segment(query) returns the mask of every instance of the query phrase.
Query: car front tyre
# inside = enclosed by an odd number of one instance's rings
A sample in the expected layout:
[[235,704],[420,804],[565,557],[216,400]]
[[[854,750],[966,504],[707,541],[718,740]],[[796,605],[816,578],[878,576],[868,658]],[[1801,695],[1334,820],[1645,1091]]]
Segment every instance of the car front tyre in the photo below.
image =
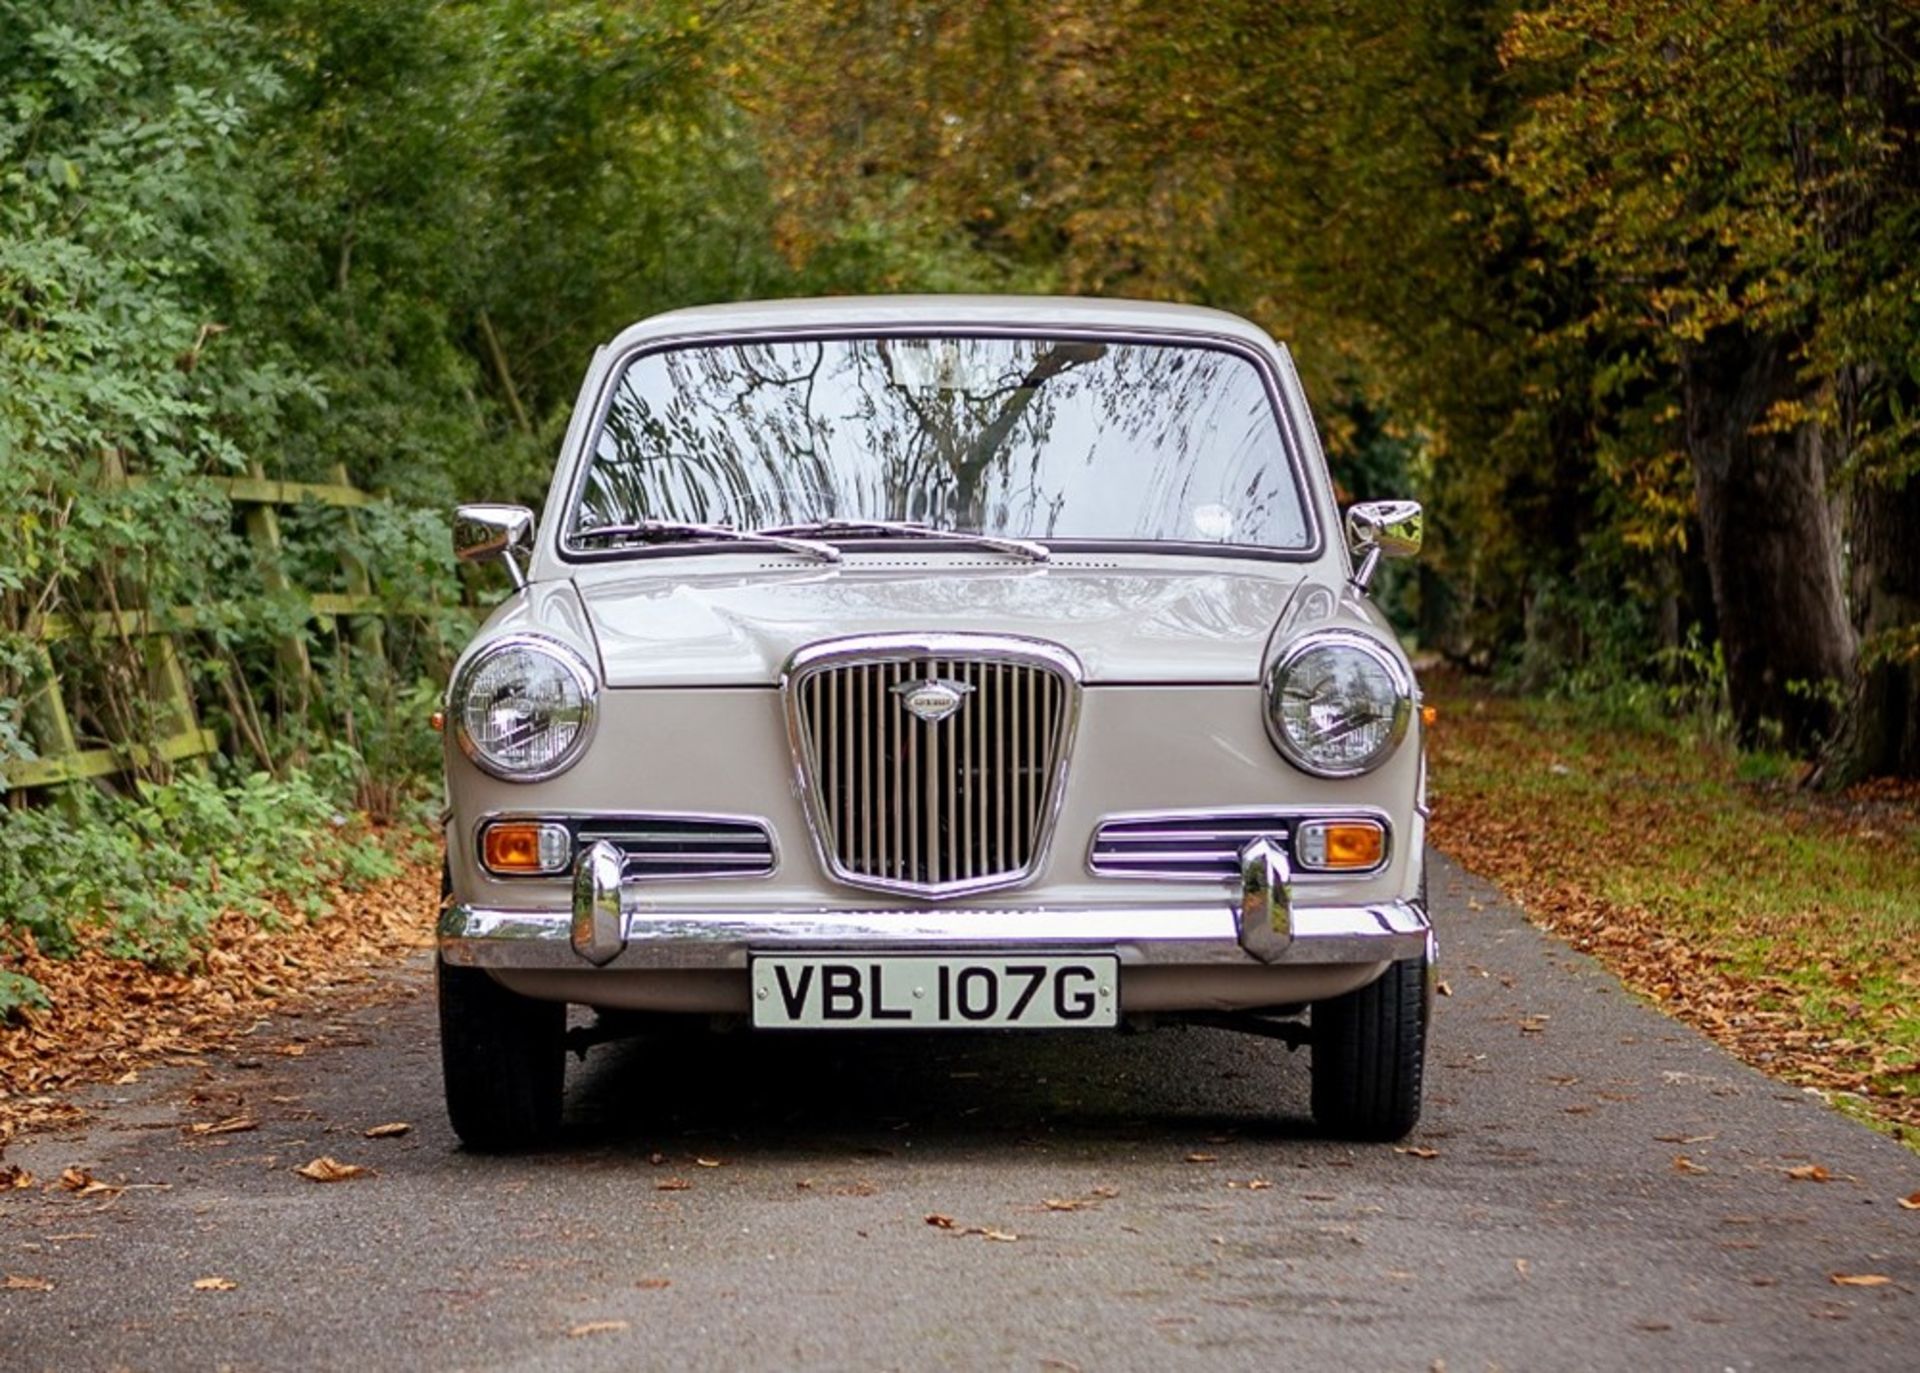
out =
[[1396,961],[1373,983],[1341,996],[1313,1004],[1310,1021],[1312,1114],[1317,1125],[1328,1135],[1360,1141],[1396,1141],[1410,1132],[1420,1117],[1425,1044],[1430,1001],[1427,992],[1428,962],[1423,956]]
[[533,1000],[506,990],[482,969],[452,966],[437,960],[437,982],[443,1073],[448,1114],[454,1131],[467,1148],[485,1153],[528,1149],[551,1139],[559,1129],[564,1084],[566,1007],[562,1003]]

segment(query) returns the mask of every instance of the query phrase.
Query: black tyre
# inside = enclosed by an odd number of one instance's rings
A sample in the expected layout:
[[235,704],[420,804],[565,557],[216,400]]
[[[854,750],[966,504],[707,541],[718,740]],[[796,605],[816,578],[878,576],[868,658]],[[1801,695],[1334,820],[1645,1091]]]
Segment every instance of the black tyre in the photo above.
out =
[[562,1104],[565,1057],[565,1005],[518,996],[498,984],[482,969],[450,966],[443,961],[437,964],[441,1047],[446,1101],[452,1128],[467,1148],[485,1153],[531,1148],[551,1139],[558,1131]]
[[1312,1115],[1326,1134],[1354,1140],[1389,1141],[1404,1138],[1420,1118],[1425,1043],[1428,1018],[1427,960],[1420,956],[1395,962],[1377,981],[1355,991],[1313,1005],[1311,1013],[1311,1071]]

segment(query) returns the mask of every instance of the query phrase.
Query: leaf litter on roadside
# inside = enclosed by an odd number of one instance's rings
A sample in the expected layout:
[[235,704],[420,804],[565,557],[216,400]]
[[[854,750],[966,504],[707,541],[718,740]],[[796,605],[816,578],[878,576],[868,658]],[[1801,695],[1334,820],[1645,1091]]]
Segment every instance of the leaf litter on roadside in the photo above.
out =
[[197,1291],[229,1291],[234,1290],[239,1286],[234,1280],[221,1276],[209,1276],[195,1280],[192,1285],[193,1289]]
[[48,1292],[54,1290],[55,1285],[51,1280],[41,1277],[8,1273],[0,1283],[0,1290]]
[[363,1137],[370,1139],[377,1139],[398,1137],[409,1133],[412,1128],[410,1122],[394,1121],[373,1126],[363,1131]]
[[596,1335],[622,1332],[630,1329],[629,1322],[622,1320],[603,1320],[583,1323],[572,1327],[567,1331],[569,1338],[581,1338]]

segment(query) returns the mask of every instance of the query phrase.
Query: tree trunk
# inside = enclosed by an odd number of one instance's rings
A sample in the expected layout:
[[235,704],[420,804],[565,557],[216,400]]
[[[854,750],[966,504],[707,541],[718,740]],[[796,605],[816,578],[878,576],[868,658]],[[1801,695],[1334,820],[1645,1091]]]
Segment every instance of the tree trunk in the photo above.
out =
[[1850,577],[1855,624],[1862,642],[1860,668],[1841,730],[1823,762],[1819,782],[1834,788],[1874,775],[1920,776],[1920,607],[1920,478],[1910,477],[1897,486],[1862,476],[1855,481],[1849,530],[1852,559]]
[[1735,326],[1716,329],[1682,358],[1684,416],[1704,546],[1727,671],[1728,691],[1740,741],[1808,752],[1824,743],[1835,727],[1837,691],[1851,678],[1854,639],[1843,602],[1841,564],[1828,500],[1822,435],[1810,425],[1786,433],[1756,432],[1775,401],[1803,396],[1789,340],[1756,336]]

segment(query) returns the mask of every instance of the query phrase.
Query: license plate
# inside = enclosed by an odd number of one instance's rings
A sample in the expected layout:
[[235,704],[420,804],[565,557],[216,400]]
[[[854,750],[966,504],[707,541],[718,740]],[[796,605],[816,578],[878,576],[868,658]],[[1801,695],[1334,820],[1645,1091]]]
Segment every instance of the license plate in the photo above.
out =
[[751,959],[753,1023],[756,1028],[850,1029],[997,1028],[1110,1028],[1118,1024],[1118,961],[1114,955],[1064,956],[947,956],[768,955]]

